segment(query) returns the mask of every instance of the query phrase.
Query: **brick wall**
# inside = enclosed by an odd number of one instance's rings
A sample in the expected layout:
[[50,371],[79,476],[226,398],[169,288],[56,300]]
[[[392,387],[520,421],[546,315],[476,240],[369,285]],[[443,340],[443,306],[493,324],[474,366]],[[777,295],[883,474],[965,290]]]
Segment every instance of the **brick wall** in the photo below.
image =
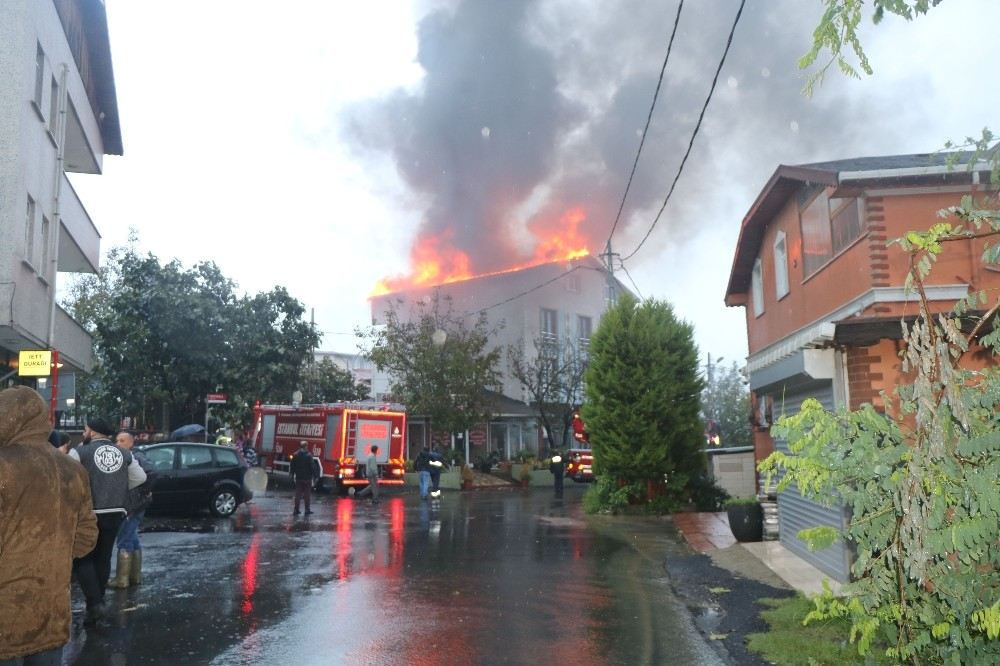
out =
[[879,408],[883,407],[878,389],[875,384],[883,380],[881,355],[876,347],[859,347],[847,349],[847,370],[849,387],[850,409],[855,410],[865,403],[870,403]]

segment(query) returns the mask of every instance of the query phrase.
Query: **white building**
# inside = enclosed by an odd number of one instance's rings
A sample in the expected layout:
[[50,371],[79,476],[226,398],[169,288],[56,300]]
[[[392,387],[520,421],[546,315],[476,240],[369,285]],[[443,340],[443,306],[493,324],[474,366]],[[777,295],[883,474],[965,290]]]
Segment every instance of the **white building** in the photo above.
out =
[[[515,271],[498,273],[433,287],[419,288],[372,298],[373,325],[383,324],[387,312],[393,307],[403,321],[413,311],[416,304],[429,302],[435,292],[450,299],[453,314],[467,314],[471,323],[481,311],[486,313],[489,329],[500,327],[493,339],[493,349],[520,346],[529,362],[537,357],[536,339],[559,346],[569,344],[585,350],[609,302],[609,279],[604,266],[593,257],[585,257],[576,261],[552,263]],[[508,458],[521,449],[538,451],[542,437],[529,397],[511,371],[506,353],[501,351],[500,367],[503,394],[494,400],[494,416],[490,423],[465,435],[466,460],[474,460],[481,452],[499,450]],[[372,394],[377,400],[390,393],[390,376],[375,369],[372,381]],[[427,424],[413,418],[409,434],[411,451],[428,437]],[[612,279],[610,284],[616,295],[628,291],[618,280]]]
[[58,349],[64,373],[90,369],[93,361],[91,337],[55,303],[57,277],[60,272],[97,272],[101,237],[65,173],[101,173],[104,154],[123,154],[105,10],[103,0],[3,0],[0,4],[0,262],[0,357],[8,367],[0,369],[5,385],[15,373],[19,349]]
[[350,373],[356,384],[363,384],[371,390],[374,367],[371,361],[359,354],[330,351],[316,351],[313,358],[317,364],[327,359],[336,366]]

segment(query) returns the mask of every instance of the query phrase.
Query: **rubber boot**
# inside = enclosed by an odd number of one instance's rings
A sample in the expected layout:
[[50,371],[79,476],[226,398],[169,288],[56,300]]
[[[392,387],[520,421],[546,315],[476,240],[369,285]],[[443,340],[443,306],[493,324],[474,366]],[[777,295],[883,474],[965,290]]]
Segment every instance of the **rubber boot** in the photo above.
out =
[[142,549],[131,552],[131,565],[129,579],[131,585],[140,585],[142,582],[142,575],[141,571],[142,563]]
[[118,549],[117,561],[116,576],[108,582],[107,587],[112,588],[121,589],[129,587],[129,578],[132,565],[132,554],[128,551]]

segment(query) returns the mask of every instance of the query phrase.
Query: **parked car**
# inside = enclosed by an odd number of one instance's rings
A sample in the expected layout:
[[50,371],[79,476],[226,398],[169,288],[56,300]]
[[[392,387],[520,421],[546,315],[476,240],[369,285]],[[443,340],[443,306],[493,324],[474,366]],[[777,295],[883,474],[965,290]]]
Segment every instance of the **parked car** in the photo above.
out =
[[252,499],[252,492],[244,485],[244,476],[248,467],[241,454],[233,448],[219,445],[185,442],[166,442],[138,447],[144,454],[156,473],[150,510],[169,510],[192,511],[207,508],[214,515],[220,517],[232,516],[240,504]]

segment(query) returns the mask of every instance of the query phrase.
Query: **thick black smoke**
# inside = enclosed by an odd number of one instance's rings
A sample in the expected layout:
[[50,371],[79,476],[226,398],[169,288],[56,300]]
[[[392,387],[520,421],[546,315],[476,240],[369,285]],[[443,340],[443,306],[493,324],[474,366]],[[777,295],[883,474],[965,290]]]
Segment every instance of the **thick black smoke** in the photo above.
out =
[[[644,125],[677,7],[676,0],[568,0],[553,2],[465,0],[428,13],[420,22],[418,62],[427,74],[418,93],[400,92],[355,109],[347,133],[366,149],[390,151],[404,180],[428,202],[419,237],[434,237],[469,254],[476,272],[499,269],[530,254],[530,232],[545,233],[570,207],[583,206],[588,214],[584,227],[593,250],[600,251],[610,231]],[[708,224],[739,224],[739,220],[705,219],[706,203],[738,189],[755,192],[779,163],[797,163],[870,153],[862,142],[885,112],[826,87],[821,99],[809,100],[800,95],[804,77],[795,64],[808,47],[823,4],[789,0],[748,3],[713,100],[678,188],[648,248],[690,236]],[[673,178],[720,58],[738,0],[687,1],[643,155],[613,244],[627,254],[645,233]]]

